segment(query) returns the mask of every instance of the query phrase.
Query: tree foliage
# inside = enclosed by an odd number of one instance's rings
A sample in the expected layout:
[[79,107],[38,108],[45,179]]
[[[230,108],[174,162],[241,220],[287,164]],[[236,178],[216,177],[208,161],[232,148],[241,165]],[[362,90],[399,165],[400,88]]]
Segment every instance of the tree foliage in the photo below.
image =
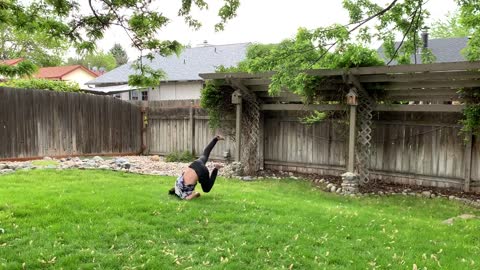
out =
[[107,71],[114,69],[117,65],[117,63],[115,57],[110,53],[105,53],[101,51],[97,53],[90,53],[82,57],[76,58],[70,58],[67,60],[67,64],[70,65],[82,65],[86,67],[91,69],[95,67],[99,69],[103,68]]
[[6,25],[0,24],[0,58],[3,59],[26,58],[30,59],[35,64],[42,67],[55,66],[61,65],[63,56],[68,48],[68,44],[66,37],[46,38],[46,29],[39,29],[38,31],[32,32],[27,30],[8,27]]
[[462,24],[460,20],[460,14],[458,11],[453,13],[449,13],[446,19],[438,20],[434,22],[431,26],[431,34],[432,38],[450,38],[463,37],[467,37],[471,35],[473,31],[473,29],[467,27]]
[[123,47],[118,43],[115,43],[113,47],[110,49],[109,53],[113,55],[116,61],[116,65],[117,67],[125,64],[128,62],[128,57],[127,53]]
[[[104,37],[105,33],[113,27],[119,27],[125,31],[129,38],[132,46],[136,48],[144,55],[150,58],[157,52],[162,56],[180,52],[182,45],[176,40],[160,40],[158,33],[170,22],[170,18],[166,17],[159,6],[163,2],[159,0],[49,0],[33,0],[29,1],[15,0],[9,0],[0,2],[0,25],[16,31],[36,32],[44,31],[46,39],[57,38],[65,38],[75,46],[79,52],[93,52],[96,42]],[[188,25],[194,28],[200,27],[201,23],[192,16],[192,11],[197,9],[204,10],[208,8],[208,3],[204,0],[179,0],[178,16],[183,17]],[[226,22],[235,16],[239,5],[239,0],[223,0],[223,5],[218,12],[219,21],[215,29],[222,30]],[[144,65],[138,65],[141,74],[149,72],[143,69]],[[83,12],[82,5],[89,12]]]
[[29,60],[25,60],[13,66],[6,65],[0,63],[0,75],[2,75],[8,78],[13,78],[22,76],[26,75],[29,76],[35,73],[38,69],[38,67],[30,61]]
[[471,33],[469,41],[467,46],[464,51],[466,58],[471,61],[480,60],[480,4],[478,0],[456,0],[460,8],[460,22],[466,29],[471,29]]

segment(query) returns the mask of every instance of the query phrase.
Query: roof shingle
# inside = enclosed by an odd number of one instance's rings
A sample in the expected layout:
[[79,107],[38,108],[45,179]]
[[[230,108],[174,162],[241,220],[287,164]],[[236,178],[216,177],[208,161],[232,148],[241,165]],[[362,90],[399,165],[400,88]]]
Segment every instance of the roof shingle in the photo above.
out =
[[[460,38],[449,38],[431,39],[428,41],[428,45],[432,52],[436,57],[435,63],[455,62],[466,61],[465,57],[463,56],[461,52],[467,45],[468,41],[468,37],[464,37]],[[386,59],[383,47],[382,45],[377,51],[382,59],[387,63],[391,59]],[[417,55],[417,62],[422,63],[420,55]],[[397,65],[397,61],[392,61],[391,65]],[[398,48],[400,42],[396,42],[395,48]],[[412,54],[411,61],[414,64],[414,57]]]
[[23,58],[15,58],[17,59],[12,59],[0,60],[0,64],[11,66],[15,65],[23,61],[25,59]]
[[[186,48],[179,56],[173,55],[166,57],[156,55],[153,60],[143,59],[143,63],[156,70],[160,69],[164,71],[166,75],[166,81],[186,81],[203,80],[197,74],[204,73],[214,72],[217,67],[222,66],[228,67],[235,66],[246,57],[247,46],[251,43],[239,43],[241,44],[219,45],[210,45],[202,47]],[[94,85],[127,83],[129,75],[137,73],[131,66],[133,62],[130,62],[102,75],[94,80],[87,82],[87,84]]]
[[84,67],[80,65],[74,65],[70,66],[48,67],[40,68],[37,74],[35,74],[36,79],[37,78],[52,79],[60,79],[64,76],[80,68],[95,77],[99,76],[98,75]]

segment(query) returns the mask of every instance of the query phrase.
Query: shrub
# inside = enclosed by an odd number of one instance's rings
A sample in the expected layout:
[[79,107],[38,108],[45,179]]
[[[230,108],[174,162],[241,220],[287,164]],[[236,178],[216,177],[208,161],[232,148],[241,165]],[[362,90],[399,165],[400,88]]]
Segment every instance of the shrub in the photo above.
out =
[[10,87],[15,88],[34,89],[43,90],[47,90],[61,92],[79,92],[81,87],[75,82],[63,81],[40,79],[14,79],[4,82],[0,83],[0,86]]
[[170,153],[165,157],[165,161],[168,162],[190,162],[195,160],[196,158],[194,154],[188,151],[186,151],[180,152],[177,151]]

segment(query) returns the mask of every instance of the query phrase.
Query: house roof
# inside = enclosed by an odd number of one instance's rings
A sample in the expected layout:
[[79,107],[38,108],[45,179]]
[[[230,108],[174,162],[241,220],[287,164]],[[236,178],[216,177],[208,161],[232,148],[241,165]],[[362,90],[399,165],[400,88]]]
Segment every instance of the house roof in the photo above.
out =
[[15,65],[23,61],[25,59],[23,58],[15,58],[17,59],[12,59],[0,60],[0,64],[11,66]]
[[[468,42],[468,37],[463,37],[459,38],[447,38],[433,39],[429,39],[428,46],[432,52],[436,57],[435,63],[456,62],[466,61],[465,57],[461,53],[462,49],[466,47]],[[377,51],[382,59],[384,59],[387,64],[389,60],[385,56],[384,49],[382,45]],[[417,55],[417,62],[422,63],[420,55]],[[391,65],[397,65],[397,61],[392,61]],[[400,42],[396,42],[395,47],[396,49],[400,44]],[[411,61],[414,64],[414,57],[412,54]]]
[[[247,46],[251,43],[239,43],[241,44],[218,45],[209,45],[201,47],[189,48],[184,49],[180,56],[174,55],[164,57],[157,54],[152,61],[143,57],[143,63],[156,70],[160,69],[164,71],[166,75],[165,81],[192,81],[203,80],[197,75],[204,73],[214,72],[218,66],[223,66],[228,67],[235,66],[246,57]],[[133,62],[130,62],[102,75],[95,79],[86,83],[91,85],[114,84],[124,84],[128,82],[128,76],[137,73],[131,66]]]
[[48,67],[40,68],[38,72],[35,76],[36,78],[55,79],[60,79],[64,76],[78,69],[81,69],[95,77],[99,76],[98,75],[84,67],[80,65],[71,65],[73,66],[68,66]]

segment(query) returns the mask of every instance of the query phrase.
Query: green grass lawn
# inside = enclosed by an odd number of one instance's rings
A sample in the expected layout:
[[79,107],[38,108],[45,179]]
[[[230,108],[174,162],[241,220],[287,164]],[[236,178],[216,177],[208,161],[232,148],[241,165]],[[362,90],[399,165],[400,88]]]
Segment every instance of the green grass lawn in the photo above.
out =
[[39,268],[66,269],[345,269],[412,269],[415,263],[419,269],[480,269],[480,219],[458,220],[451,226],[440,223],[445,219],[467,213],[480,215],[479,211],[444,199],[427,199],[398,196],[392,197],[347,198],[320,191],[309,183],[296,180],[269,180],[254,182],[219,179],[211,193],[191,202],[181,201],[166,194],[176,178],[170,177],[144,176],[116,172],[71,170],[67,171],[42,170],[18,173],[0,177],[0,225],[5,231],[0,237],[0,269],[35,269]]
[[31,165],[42,167],[52,166],[56,166],[59,165],[59,162],[54,160],[35,160],[31,162],[33,164]]

